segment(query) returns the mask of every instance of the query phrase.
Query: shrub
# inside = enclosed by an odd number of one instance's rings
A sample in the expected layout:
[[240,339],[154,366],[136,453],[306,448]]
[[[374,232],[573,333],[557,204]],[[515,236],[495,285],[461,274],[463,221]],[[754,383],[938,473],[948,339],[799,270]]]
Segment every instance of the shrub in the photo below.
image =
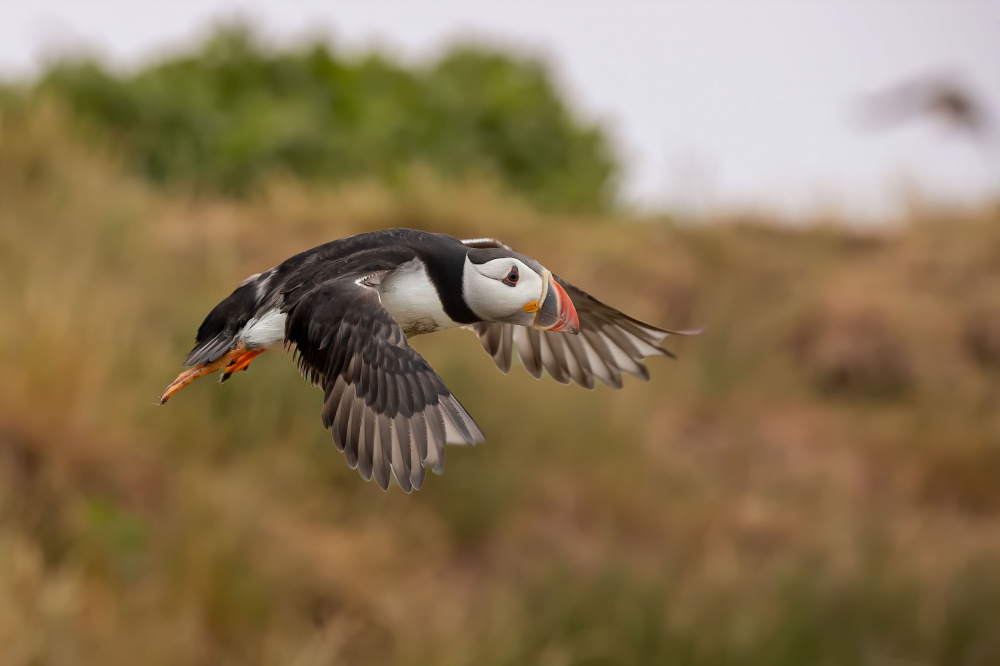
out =
[[67,102],[72,112],[103,137],[112,139],[124,152],[133,167],[156,183],[187,183],[204,190],[243,195],[267,175],[288,174],[310,180],[335,181],[363,176],[391,180],[412,163],[425,163],[449,177],[484,171],[540,206],[591,211],[612,204],[617,165],[603,131],[580,120],[568,107],[543,63],[480,47],[457,47],[429,65],[407,66],[375,51],[352,58],[333,51],[324,42],[286,50],[269,49],[244,25],[222,27],[190,52],[176,54],[129,74],[114,73],[94,59],[76,58],[52,65],[34,89]]

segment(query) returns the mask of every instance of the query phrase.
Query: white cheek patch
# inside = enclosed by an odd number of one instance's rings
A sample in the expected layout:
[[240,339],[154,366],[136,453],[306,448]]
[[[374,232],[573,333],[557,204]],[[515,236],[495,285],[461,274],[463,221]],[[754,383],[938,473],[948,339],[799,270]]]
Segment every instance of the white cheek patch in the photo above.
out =
[[481,274],[467,257],[463,270],[463,299],[474,314],[481,319],[491,319],[491,310],[489,306],[493,299],[492,287],[497,281]]
[[[463,287],[463,296],[470,309],[481,319],[489,321],[503,321],[525,325],[530,324],[534,313],[537,309],[543,285],[542,280],[534,270],[515,259],[497,259],[480,266],[475,266],[467,258],[464,270]],[[519,279],[515,287],[502,281],[513,266],[518,268]]]

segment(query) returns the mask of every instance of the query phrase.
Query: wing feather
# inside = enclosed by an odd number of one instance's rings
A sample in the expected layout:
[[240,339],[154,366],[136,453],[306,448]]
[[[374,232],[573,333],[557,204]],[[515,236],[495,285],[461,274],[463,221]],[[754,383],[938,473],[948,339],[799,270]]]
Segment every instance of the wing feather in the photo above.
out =
[[374,478],[380,487],[387,488],[393,476],[406,492],[421,487],[427,466],[443,472],[445,443],[476,443],[485,439],[479,427],[425,360],[409,346],[403,331],[381,305],[378,292],[353,276],[329,280],[308,291],[299,291],[297,301],[286,306],[286,342],[294,348],[302,376],[325,389],[321,418],[347,462],[367,480]]
[[373,450],[373,475],[378,485],[384,490],[388,488],[390,476],[391,454],[392,440],[387,417],[382,413],[375,415],[376,423],[376,429]]
[[542,365],[556,381],[563,384],[567,384],[570,380],[565,369],[556,355],[553,350],[552,341],[554,336],[542,334],[541,332],[537,332],[536,338],[541,354]]
[[374,432],[375,430],[374,425],[375,415],[373,411],[369,409],[362,410],[361,430],[358,442],[358,469],[360,474],[366,481],[371,480],[373,471]]
[[[535,378],[540,378],[542,374],[542,365],[540,355],[540,350],[532,339],[532,333],[538,335],[536,331],[522,327],[512,327],[513,340],[522,363],[527,371]],[[483,326],[488,327],[493,324],[475,324],[477,328]]]
[[574,375],[574,381],[578,384],[588,389],[594,389],[594,372],[591,365],[590,358],[585,341],[581,336],[568,335],[563,337],[564,342],[567,347],[574,358],[579,369],[579,376]]
[[[580,322],[579,335],[552,333],[502,323],[482,322],[469,326],[479,335],[482,346],[503,373],[509,371],[514,348],[528,373],[537,378],[541,377],[543,369],[562,384],[572,382],[592,390],[596,379],[616,389],[622,387],[622,373],[628,373],[647,381],[650,376],[643,360],[655,356],[674,357],[669,351],[659,346],[669,334],[694,334],[701,331],[674,331],[658,328],[635,319],[605,304],[560,278],[554,278],[570,296],[577,310]],[[507,247],[500,244],[488,245],[489,239],[463,241],[475,247]]]
[[392,449],[391,462],[393,473],[402,488],[407,492],[412,491],[411,472],[411,449],[413,448],[408,419],[399,413],[392,422]]

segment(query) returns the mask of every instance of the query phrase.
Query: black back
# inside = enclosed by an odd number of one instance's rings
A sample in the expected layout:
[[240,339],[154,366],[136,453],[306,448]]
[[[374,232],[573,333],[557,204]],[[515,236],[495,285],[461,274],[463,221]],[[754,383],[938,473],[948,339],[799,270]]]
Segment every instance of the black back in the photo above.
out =
[[392,270],[416,257],[425,264],[429,277],[436,288],[444,310],[451,319],[462,324],[471,324],[480,321],[462,298],[462,284],[465,259],[469,249],[458,239],[448,235],[403,228],[394,228],[365,233],[329,242],[297,254],[253,279],[248,280],[213,308],[199,328],[194,348],[185,361],[189,366],[213,361],[229,350],[236,336],[254,315],[273,308],[288,311],[311,290],[331,279]]

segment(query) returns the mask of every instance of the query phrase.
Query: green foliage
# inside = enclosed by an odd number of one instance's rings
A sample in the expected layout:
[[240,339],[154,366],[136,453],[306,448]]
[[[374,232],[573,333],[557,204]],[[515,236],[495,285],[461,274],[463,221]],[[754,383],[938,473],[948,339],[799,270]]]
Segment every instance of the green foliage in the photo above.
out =
[[243,194],[267,176],[281,173],[324,182],[371,176],[390,182],[413,163],[427,164],[450,178],[483,171],[540,205],[565,209],[601,209],[612,202],[616,164],[602,131],[584,123],[570,111],[542,63],[478,47],[457,47],[429,66],[407,66],[376,52],[352,58],[336,53],[323,43],[282,51],[267,49],[246,26],[220,27],[209,39],[189,52],[175,55],[131,74],[115,74],[93,60],[69,60],[51,67],[37,87],[65,101],[76,115],[118,143],[136,169],[157,183],[185,182],[206,190]]

